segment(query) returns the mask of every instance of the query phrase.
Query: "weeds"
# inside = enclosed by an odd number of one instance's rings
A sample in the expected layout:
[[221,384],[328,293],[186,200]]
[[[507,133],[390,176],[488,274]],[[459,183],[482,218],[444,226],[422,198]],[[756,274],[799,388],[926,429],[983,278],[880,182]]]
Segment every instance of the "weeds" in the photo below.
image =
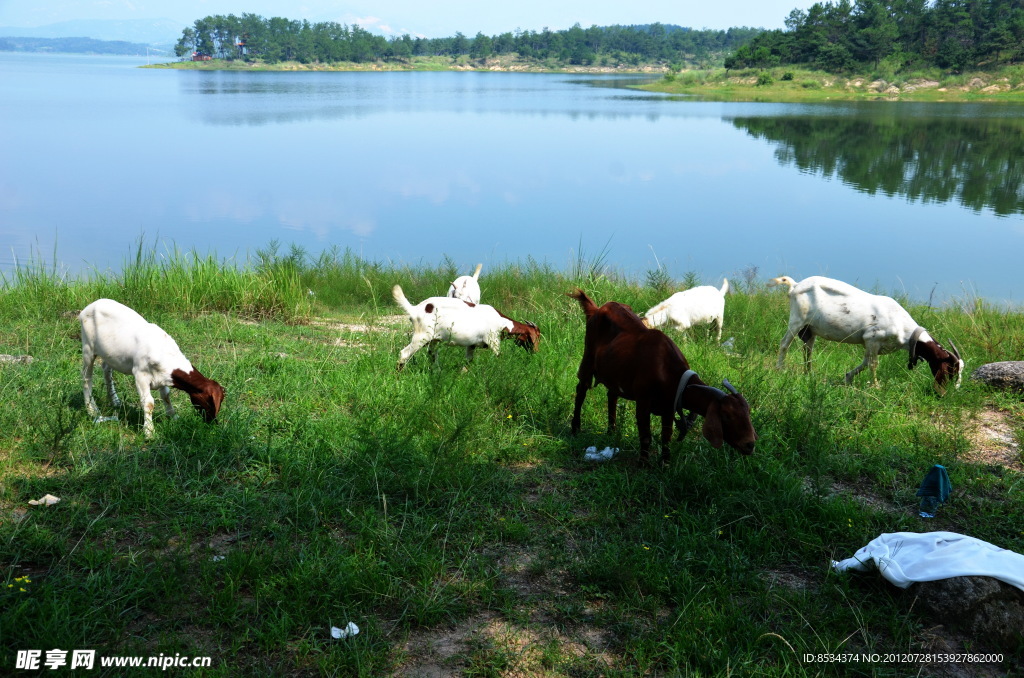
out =
[[[272,243],[250,262],[229,262],[196,253],[136,251],[123,272],[69,281],[47,267],[18,270],[0,296],[0,352],[30,353],[33,363],[0,366],[0,558],[6,585],[29,581],[25,591],[0,590],[0,672],[12,672],[17,649],[96,648],[100,654],[212,656],[210,675],[383,675],[411,673],[434,665],[467,675],[723,675],[847,675],[849,666],[803,663],[802,652],[928,651],[930,621],[914,606],[913,593],[895,590],[876,576],[835,576],[828,561],[847,557],[882,531],[950,529],[1023,552],[1021,471],[968,460],[968,430],[977,412],[997,404],[1011,413],[1015,440],[1022,440],[1019,401],[991,394],[972,382],[940,399],[932,391],[927,370],[907,371],[905,356],[882,357],[879,388],[841,385],[842,375],[861,359],[860,348],[820,341],[809,376],[793,356],[781,372],[773,367],[788,313],[785,295],[763,289],[755,266],[741,272],[726,303],[725,332],[737,342],[728,354],[700,332],[680,345],[709,384],[728,377],[749,399],[760,441],[750,458],[709,446],[696,430],[674,445],[672,466],[661,469],[639,465],[631,402],[623,402],[618,434],[607,436],[602,386],[583,408],[583,431],[574,439],[568,429],[584,332],[583,317],[563,292],[581,284],[598,303],[614,299],[647,309],[676,287],[660,265],[640,284],[610,272],[607,246],[594,256],[581,251],[567,274],[533,261],[484,266],[483,301],[538,324],[545,338],[537,355],[506,345],[499,357],[483,351],[464,373],[462,351],[442,346],[437,366],[414,362],[400,375],[393,366],[409,329],[392,323],[391,286],[398,281],[412,299],[444,293],[459,264],[397,269],[334,250],[317,255]],[[126,420],[96,424],[83,415],[74,312],[100,294],[129,301],[168,330],[197,366],[229,390],[217,425],[207,426],[179,400],[180,419],[156,418],[156,438],[144,440],[129,395]],[[971,364],[1019,357],[1021,312],[966,300],[944,309],[906,303],[918,322],[954,339]],[[916,517],[914,489],[933,462],[947,466],[956,492],[933,526]],[[580,459],[589,444],[621,448],[613,462],[595,466]],[[364,631],[356,638],[332,642],[326,631],[352,620]],[[47,492],[62,498],[55,507],[26,506]],[[418,650],[428,637],[446,651]],[[678,288],[701,284],[691,271]],[[974,652],[985,639],[965,639]]]

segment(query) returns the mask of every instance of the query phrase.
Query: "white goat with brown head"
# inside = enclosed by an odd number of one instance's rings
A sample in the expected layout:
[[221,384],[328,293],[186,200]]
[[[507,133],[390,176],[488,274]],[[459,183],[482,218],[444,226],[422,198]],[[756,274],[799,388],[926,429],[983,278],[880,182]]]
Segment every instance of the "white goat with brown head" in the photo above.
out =
[[133,375],[144,414],[143,432],[147,438],[154,434],[152,415],[155,405],[151,390],[158,389],[168,415],[176,416],[169,395],[169,388],[173,387],[187,392],[194,408],[209,422],[215,421],[225,394],[223,387],[215,381],[204,376],[192,366],[172,337],[157,325],[147,321],[133,309],[111,299],[100,299],[88,305],[80,314],[83,361],[82,372],[83,394],[87,411],[94,416],[100,413],[92,393],[93,364],[96,358],[101,358],[105,383],[111,402],[115,407],[121,405],[113,384],[112,371]]
[[797,336],[804,342],[805,366],[809,371],[815,338],[819,336],[832,341],[864,345],[866,354],[862,363],[845,375],[847,385],[867,366],[870,370],[872,383],[877,383],[877,357],[903,348],[909,351],[908,369],[912,369],[920,359],[928,363],[935,379],[935,388],[944,393],[948,381],[955,379],[955,386],[959,387],[964,364],[955,346],[951,343],[952,353],[947,351],[922,328],[899,303],[890,297],[868,293],[841,281],[819,276],[812,276],[797,283],[786,275],[771,282],[789,287],[790,315],[788,330],[781,343],[777,366],[781,369],[791,343]]
[[408,315],[413,327],[413,333],[409,344],[401,351],[398,366],[400,371],[411,357],[424,346],[429,346],[430,355],[436,359],[436,348],[439,343],[443,343],[465,347],[467,362],[472,360],[475,348],[488,347],[497,355],[500,350],[500,341],[507,336],[513,338],[517,344],[535,353],[539,349],[540,331],[534,323],[514,321],[490,306],[447,297],[430,297],[415,305],[408,301],[399,285],[394,285],[393,297]]

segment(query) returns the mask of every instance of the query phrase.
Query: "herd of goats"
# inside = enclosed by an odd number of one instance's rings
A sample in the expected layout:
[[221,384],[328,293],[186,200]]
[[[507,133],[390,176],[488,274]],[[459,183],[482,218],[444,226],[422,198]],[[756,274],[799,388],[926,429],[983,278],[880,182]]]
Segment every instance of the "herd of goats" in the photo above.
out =
[[[722,381],[727,392],[703,383],[671,338],[656,328],[669,324],[683,331],[697,324],[714,323],[720,341],[728,280],[720,288],[701,286],[677,293],[639,317],[628,305],[610,301],[599,307],[579,288],[567,295],[577,300],[586,316],[584,352],[577,374],[578,380],[571,429],[574,435],[580,430],[580,412],[588,389],[599,382],[608,390],[608,431],[614,430],[618,399],[634,400],[641,458],[647,459],[651,444],[651,415],[662,417],[661,460],[667,464],[673,425],[678,425],[681,439],[699,416],[703,417],[702,435],[716,448],[726,443],[745,455],[753,452],[756,438],[747,401],[726,379]],[[845,375],[847,384],[867,366],[875,382],[878,356],[906,348],[911,369],[922,359],[930,366],[938,392],[943,393],[951,380],[959,387],[964,364],[954,344],[948,352],[892,298],[866,292],[838,280],[813,275],[799,282],[783,275],[768,284],[787,287],[791,309],[788,329],[779,349],[778,365],[781,369],[790,345],[797,336],[804,342],[805,365],[809,370],[815,338],[864,345],[864,361]],[[83,359],[82,376],[85,407],[93,417],[100,413],[91,391],[94,360],[101,357],[105,384],[113,406],[120,406],[112,378],[112,371],[133,375],[144,413],[144,436],[153,436],[154,389],[158,390],[168,415],[175,416],[168,392],[171,387],[186,391],[192,404],[208,423],[215,420],[224,398],[224,387],[196,370],[167,333],[124,304],[102,298],[88,305],[80,314]],[[431,297],[413,306],[397,284],[393,289],[394,300],[409,316],[413,329],[411,340],[400,352],[399,370],[425,345],[433,357],[439,344],[463,346],[470,361],[476,347],[488,347],[497,354],[501,339],[509,337],[528,350],[538,351],[541,333],[534,323],[515,321],[488,305],[480,304],[479,264],[471,276],[461,276],[452,283],[446,296]]]

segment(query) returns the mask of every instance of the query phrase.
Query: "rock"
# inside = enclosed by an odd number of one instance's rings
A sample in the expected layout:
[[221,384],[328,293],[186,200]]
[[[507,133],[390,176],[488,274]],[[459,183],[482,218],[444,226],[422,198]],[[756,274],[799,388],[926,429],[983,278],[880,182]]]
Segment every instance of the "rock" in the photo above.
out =
[[12,363],[29,364],[33,362],[34,358],[28,355],[18,355],[0,354],[0,363]]
[[971,379],[985,383],[995,388],[1024,392],[1024,361],[1005,361],[982,365],[973,371]]
[[917,79],[908,83],[903,89],[904,92],[911,92],[919,89],[938,88],[940,83],[933,80]]
[[925,611],[944,624],[961,629],[974,638],[994,645],[999,648],[1013,647],[1024,641],[1024,591],[994,578],[966,576],[919,583],[915,585],[918,598]]

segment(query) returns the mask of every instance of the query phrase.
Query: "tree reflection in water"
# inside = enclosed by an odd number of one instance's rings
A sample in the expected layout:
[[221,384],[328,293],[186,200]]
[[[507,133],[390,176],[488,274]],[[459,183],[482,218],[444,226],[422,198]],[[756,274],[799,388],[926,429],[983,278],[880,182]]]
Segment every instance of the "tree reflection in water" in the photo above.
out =
[[904,196],[911,201],[944,203],[954,201],[977,212],[989,209],[1001,217],[1024,213],[1024,117],[961,117],[883,114],[875,116],[846,115],[824,116],[738,117],[731,120],[734,125],[755,137],[777,144],[775,156],[782,165],[795,165],[799,170],[837,178],[858,190],[873,195]]

